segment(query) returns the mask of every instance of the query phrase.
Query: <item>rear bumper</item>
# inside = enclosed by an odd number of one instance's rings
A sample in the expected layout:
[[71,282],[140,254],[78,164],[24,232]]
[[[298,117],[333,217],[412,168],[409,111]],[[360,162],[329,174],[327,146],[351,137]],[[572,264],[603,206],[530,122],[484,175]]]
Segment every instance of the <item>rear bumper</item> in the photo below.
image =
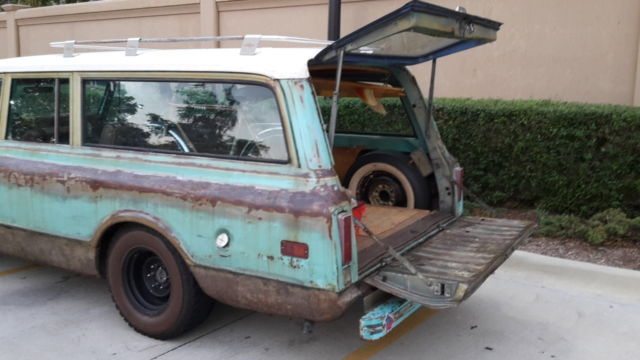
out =
[[295,317],[315,321],[332,321],[341,316],[356,299],[371,288],[365,284],[353,285],[339,293],[313,288],[304,287],[270,279],[236,273],[199,266],[192,266],[191,270],[202,290],[213,299],[231,306],[267,313]]
[[421,305],[407,300],[396,297],[392,297],[369,311],[359,320],[359,327],[360,337],[364,340],[378,340],[387,334],[421,307]]

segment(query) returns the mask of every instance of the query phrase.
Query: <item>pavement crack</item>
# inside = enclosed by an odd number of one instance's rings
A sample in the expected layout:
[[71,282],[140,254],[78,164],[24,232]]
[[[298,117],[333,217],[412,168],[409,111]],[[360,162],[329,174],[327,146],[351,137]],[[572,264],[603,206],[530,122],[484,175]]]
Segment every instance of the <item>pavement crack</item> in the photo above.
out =
[[183,343],[168,350],[149,359],[150,360],[155,360],[160,358],[176,350],[194,342],[206,336],[235,323],[244,319],[256,313],[254,312],[250,312],[246,314],[241,316],[221,325],[210,330]]

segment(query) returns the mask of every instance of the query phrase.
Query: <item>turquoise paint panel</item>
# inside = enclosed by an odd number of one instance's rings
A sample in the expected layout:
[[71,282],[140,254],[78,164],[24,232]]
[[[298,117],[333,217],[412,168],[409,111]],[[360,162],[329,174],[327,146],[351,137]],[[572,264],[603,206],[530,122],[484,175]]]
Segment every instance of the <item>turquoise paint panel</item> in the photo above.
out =
[[[199,208],[190,202],[168,197],[125,191],[102,189],[94,192],[68,193],[63,183],[52,183],[41,189],[25,186],[17,186],[1,183],[0,194],[9,206],[0,207],[0,222],[17,227],[69,238],[86,241],[91,239],[102,222],[120,210],[135,211],[149,215],[161,220],[181,242],[182,248],[196,264],[280,280],[306,286],[334,290],[338,288],[337,278],[336,247],[329,234],[330,228],[326,220],[282,213],[259,211],[250,211],[245,207],[219,203],[214,207],[204,206]],[[280,240],[302,241],[309,245],[310,259],[296,259],[281,255]],[[229,248],[219,250],[215,245],[215,238],[224,229],[231,237]],[[280,182],[282,189],[290,185],[290,189],[310,188],[309,184],[294,180]],[[127,161],[120,160],[111,164],[126,166]],[[58,155],[58,160],[64,160],[66,156]],[[56,163],[50,163],[52,169],[56,168]],[[234,181],[235,177],[230,177],[228,181]],[[137,171],[139,175],[145,171]]]
[[371,135],[349,134],[342,134],[344,133],[335,135],[335,146],[340,147],[350,147],[361,146],[367,149],[372,149],[386,151],[406,152],[409,153],[421,146],[417,138],[403,137],[394,137],[387,135]]
[[0,194],[4,201],[5,206],[0,207],[0,215],[1,223],[29,230],[79,240],[88,241],[104,216],[96,206],[95,200],[93,205],[87,202],[88,199],[76,198],[40,192],[27,187],[16,187],[0,184]]
[[281,87],[287,101],[287,109],[299,157],[304,158],[304,163],[308,168],[313,170],[326,169],[332,169],[333,163],[331,152],[321,119],[317,105],[316,98],[311,85],[308,80],[280,80]]
[[[326,224],[313,218],[295,218],[260,211],[248,213],[243,208],[230,206],[215,209],[215,215],[205,212],[191,213],[190,217],[175,224],[171,223],[184,213],[183,209],[164,209],[158,214],[164,218],[170,219],[169,226],[176,229],[177,236],[185,241],[185,249],[196,263],[217,268],[229,269],[238,272],[281,280],[300,285],[326,289],[337,290],[337,275],[334,264],[336,257],[333,242],[329,240]],[[309,248],[309,259],[301,259],[282,255],[280,245],[281,240],[299,241],[307,244]],[[226,248],[218,248],[215,243],[215,237],[222,232],[229,234],[230,242]]]
[[361,317],[359,324],[360,334],[361,338],[365,340],[378,340],[386,335],[421,307],[421,305],[397,297],[393,297],[379,305]]
[[[269,190],[274,203],[286,203],[291,192],[310,192],[319,187],[341,191],[338,178],[325,173],[318,178],[308,170],[332,169],[331,156],[318,114],[312,89],[307,81],[284,81],[282,87],[286,94],[287,113],[294,136],[300,167],[280,164],[97,148],[25,143],[6,141],[0,142],[0,160],[36,161],[41,171],[46,171],[46,179],[37,184],[22,184],[0,183],[0,197],[12,206],[0,207],[0,223],[82,241],[90,241],[102,223],[119,211],[135,212],[159,219],[180,242],[180,246],[194,263],[245,274],[255,275],[310,287],[340,291],[342,287],[339,246],[336,242],[336,225],[331,213],[341,207],[348,206],[348,202],[338,203],[325,210],[315,209],[316,213],[326,212],[323,218],[270,210],[258,210],[232,203],[198,204],[154,191],[138,192],[133,189],[116,190],[92,185],[65,186],[69,184],[89,184],[91,179],[80,178],[73,172],[84,168],[99,172],[104,177],[135,174],[140,179],[159,177],[175,182],[188,181],[244,187],[244,197],[251,196],[246,189]],[[301,241],[309,245],[309,259],[295,259],[281,254],[280,240]],[[227,232],[232,240],[225,250],[215,246],[215,237],[222,231]]]

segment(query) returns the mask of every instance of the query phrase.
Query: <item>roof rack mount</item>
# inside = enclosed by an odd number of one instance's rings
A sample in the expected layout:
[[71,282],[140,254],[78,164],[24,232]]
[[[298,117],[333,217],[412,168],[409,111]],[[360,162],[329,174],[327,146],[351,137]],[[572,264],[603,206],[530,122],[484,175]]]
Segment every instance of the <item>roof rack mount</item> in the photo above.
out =
[[[216,41],[243,41],[240,51],[240,55],[255,55],[261,41],[313,44],[326,46],[332,43],[332,41],[320,40],[296,37],[269,35],[235,35],[233,36],[217,36],[195,37],[157,38],[132,38],[110,39],[86,40],[72,40],[50,43],[51,47],[64,49],[64,57],[74,57],[76,49],[105,50],[124,50],[126,56],[136,56],[139,49],[154,50],[139,47],[139,43],[166,43],[189,42]],[[102,45],[105,44],[117,44],[122,42],[126,46],[120,46]]]

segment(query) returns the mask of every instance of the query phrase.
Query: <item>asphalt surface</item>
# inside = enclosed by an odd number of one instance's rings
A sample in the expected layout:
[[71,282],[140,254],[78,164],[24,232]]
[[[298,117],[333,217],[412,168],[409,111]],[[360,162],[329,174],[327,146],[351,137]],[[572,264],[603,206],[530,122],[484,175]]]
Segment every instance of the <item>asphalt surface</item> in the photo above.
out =
[[159,341],[137,334],[126,325],[113,306],[105,280],[79,276],[59,269],[37,266],[7,257],[0,257],[0,359],[334,359],[549,359],[640,359],[640,272],[612,268],[520,252],[516,252],[471,298],[458,308],[441,311],[420,310],[386,337],[377,342],[364,342],[358,338],[357,324],[363,308],[356,304],[336,322],[315,324],[312,334],[302,334],[302,320],[262,314],[219,305],[202,326],[175,340]]

